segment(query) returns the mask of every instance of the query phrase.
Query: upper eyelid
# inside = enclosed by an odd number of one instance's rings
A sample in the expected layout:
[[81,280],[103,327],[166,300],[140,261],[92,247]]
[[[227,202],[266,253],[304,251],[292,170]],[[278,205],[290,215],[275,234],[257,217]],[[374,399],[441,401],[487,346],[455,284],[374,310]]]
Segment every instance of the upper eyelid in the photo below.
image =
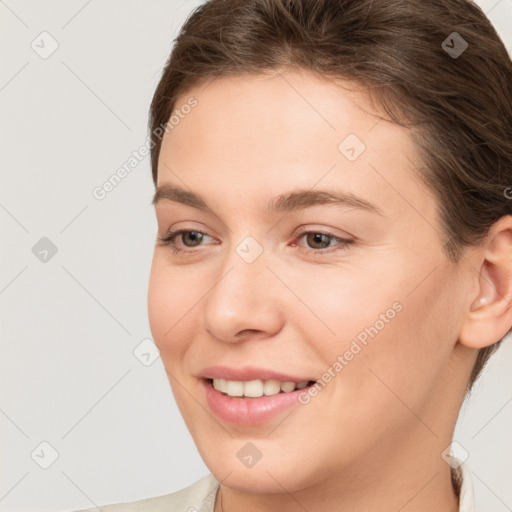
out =
[[[345,235],[338,235],[334,233],[328,228],[316,228],[305,225],[298,228],[298,231],[295,235],[296,237],[305,233],[321,233],[334,238],[345,238],[358,239],[355,236],[345,232]],[[200,228],[192,228],[186,227],[184,228],[170,229],[164,233],[163,237],[168,238],[166,237],[175,236],[181,234],[185,232],[198,232],[210,237],[215,238],[214,236],[208,233],[204,230]]]

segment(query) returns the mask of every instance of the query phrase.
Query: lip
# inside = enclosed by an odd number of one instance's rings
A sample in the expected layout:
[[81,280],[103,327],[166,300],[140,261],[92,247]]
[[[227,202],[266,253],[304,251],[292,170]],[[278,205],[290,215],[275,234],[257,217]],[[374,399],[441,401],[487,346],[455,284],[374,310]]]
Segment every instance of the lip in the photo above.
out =
[[245,426],[249,426],[261,424],[271,420],[288,408],[300,406],[299,395],[309,388],[300,389],[290,392],[256,398],[231,397],[224,394],[214,388],[210,379],[201,379],[200,381],[206,396],[206,401],[210,409],[219,419],[229,423]]
[[220,366],[204,368],[200,375],[200,382],[209,408],[218,419],[233,424],[244,426],[258,425],[270,421],[284,411],[292,407],[300,406],[299,395],[309,388],[308,387],[290,392],[256,398],[242,397],[230,397],[213,388],[212,378],[220,378],[231,380],[245,381],[258,379],[265,380],[272,379],[291,382],[316,381],[316,379],[300,376],[281,373],[272,370],[249,367],[238,369]]
[[306,376],[292,375],[272,370],[248,366],[243,368],[232,368],[225,366],[212,366],[203,369],[199,374],[199,377],[206,379],[211,379],[216,378],[237,381],[246,381],[259,379],[262,380],[268,380],[273,379],[283,382],[287,381],[297,383],[305,381],[316,381],[317,379],[311,376]]

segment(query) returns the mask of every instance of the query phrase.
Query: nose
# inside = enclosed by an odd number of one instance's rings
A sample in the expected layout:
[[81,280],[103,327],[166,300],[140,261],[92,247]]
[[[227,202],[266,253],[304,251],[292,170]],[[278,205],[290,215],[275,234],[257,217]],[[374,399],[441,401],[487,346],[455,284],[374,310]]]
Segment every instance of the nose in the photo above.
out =
[[264,252],[254,261],[250,263],[244,260],[234,248],[218,272],[217,278],[210,291],[205,297],[203,305],[203,327],[211,336],[223,342],[234,343],[249,339],[259,338],[263,339],[277,334],[283,326],[284,309],[279,297],[283,297],[282,284],[276,276],[267,266],[269,262]]

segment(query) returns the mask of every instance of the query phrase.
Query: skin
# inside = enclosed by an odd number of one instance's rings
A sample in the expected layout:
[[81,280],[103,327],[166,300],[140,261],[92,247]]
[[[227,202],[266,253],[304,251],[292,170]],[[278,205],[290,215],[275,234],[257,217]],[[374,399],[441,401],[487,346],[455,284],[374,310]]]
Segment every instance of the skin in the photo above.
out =
[[[184,252],[174,254],[169,247],[156,242],[148,292],[149,323],[180,411],[206,465],[221,484],[222,510],[295,511],[457,511],[458,503],[450,482],[450,468],[440,455],[449,444],[477,350],[500,339],[510,327],[511,272],[511,218],[494,226],[485,245],[468,249],[459,263],[451,263],[443,251],[436,199],[413,172],[420,162],[409,131],[381,118],[361,86],[347,82],[332,83],[308,72],[285,71],[269,75],[222,77],[190,89],[177,100],[177,108],[193,95],[199,104],[165,135],[159,159],[158,185],[173,184],[200,194],[211,208],[212,214],[166,199],[155,204],[159,236],[164,237],[170,228],[206,231],[201,241],[178,235],[174,241]],[[300,405],[259,426],[239,426],[218,420],[209,409],[197,377],[201,369],[211,365],[254,366],[319,378],[351,345],[353,339],[397,302],[403,309],[306,405]],[[350,206],[326,204],[284,214],[266,212],[265,204],[277,195],[297,189],[338,189],[370,201],[382,211],[381,215]],[[364,152],[352,163],[337,149],[341,141],[352,132],[367,146]],[[264,251],[252,264],[245,263],[235,249],[246,236],[252,236]],[[250,440],[263,455],[256,465],[248,469],[237,457],[237,452]],[[329,237],[323,243],[297,230],[301,226],[311,233],[324,233],[354,241],[344,245]],[[481,307],[479,300],[483,295],[489,300]]]

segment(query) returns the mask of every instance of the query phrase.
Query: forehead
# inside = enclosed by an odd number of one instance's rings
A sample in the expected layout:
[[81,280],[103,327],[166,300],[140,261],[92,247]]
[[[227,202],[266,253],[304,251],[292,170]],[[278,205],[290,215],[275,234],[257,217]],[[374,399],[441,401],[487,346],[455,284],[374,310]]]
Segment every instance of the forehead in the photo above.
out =
[[[321,141],[335,143],[334,150],[346,134],[352,133],[370,142],[375,150],[382,139],[383,125],[388,137],[394,138],[397,144],[408,143],[407,133],[400,127],[385,119],[385,115],[377,110],[365,87],[358,83],[339,79],[335,82],[306,71],[277,71],[268,75],[248,75],[220,77],[204,82],[178,97],[175,104],[175,112],[179,113],[181,108],[193,97],[199,105],[187,116],[172,116],[182,126],[171,126],[171,132],[183,137],[192,135],[187,131],[192,130],[197,143],[211,142],[217,134],[222,133],[222,141],[216,139],[216,146],[220,141],[227,145],[243,137],[245,142],[243,150],[248,151],[263,140],[272,149],[295,146],[296,151],[305,142],[304,151]],[[368,135],[378,124],[381,132],[373,137]],[[190,127],[191,122],[184,122],[186,117],[194,118],[194,126]],[[169,142],[170,137],[166,136],[163,142]],[[230,151],[235,152],[238,148],[233,146]]]
[[225,201],[235,203],[236,196],[242,194],[249,203],[252,196],[259,202],[265,198],[270,199],[294,187],[307,188],[330,186],[363,196],[377,205],[395,204],[398,212],[410,201],[428,209],[432,205],[422,204],[432,199],[412,171],[419,162],[419,157],[408,130],[389,121],[378,111],[363,87],[353,82],[339,80],[335,83],[307,72],[286,71],[267,75],[245,75],[233,77],[220,77],[192,88],[176,100],[175,113],[193,97],[198,105],[180,116],[180,120],[164,136],[159,161],[158,182],[179,184],[214,195],[224,194]]

